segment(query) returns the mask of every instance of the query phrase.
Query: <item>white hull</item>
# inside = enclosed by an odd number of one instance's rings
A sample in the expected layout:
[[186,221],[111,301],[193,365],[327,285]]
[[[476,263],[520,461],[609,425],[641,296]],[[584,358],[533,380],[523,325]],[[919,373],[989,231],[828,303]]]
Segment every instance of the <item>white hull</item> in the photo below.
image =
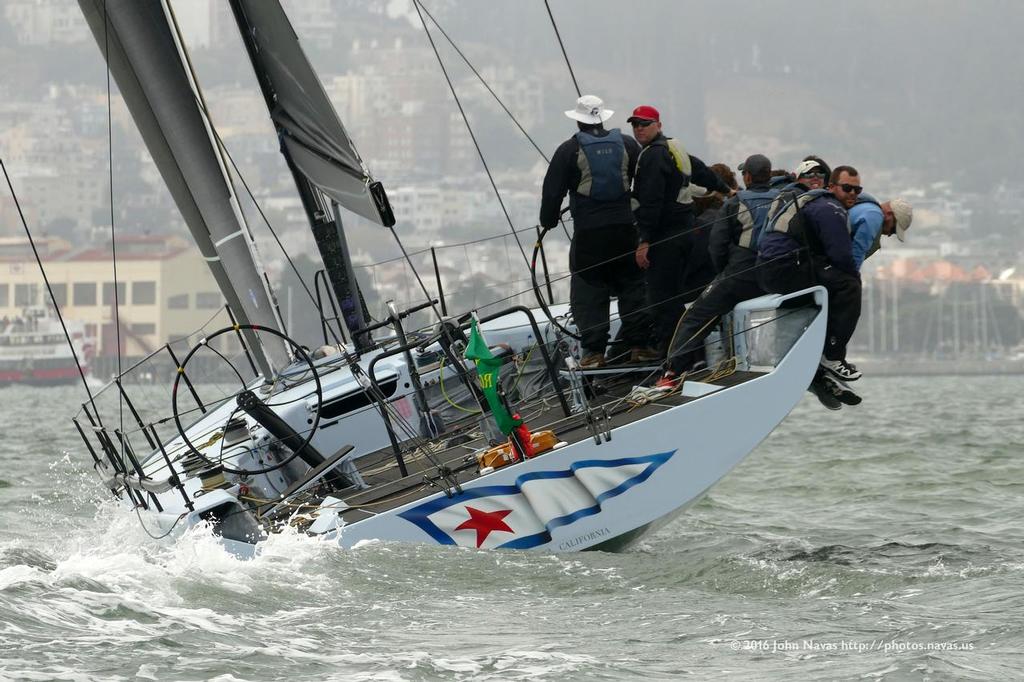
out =
[[[824,341],[826,312],[823,289],[816,294],[821,308],[804,331],[771,371],[731,387],[687,382],[683,393],[701,397],[610,430],[611,440],[597,445],[591,437],[462,483],[462,492],[449,499],[442,491],[346,525],[338,517],[348,508],[342,499],[327,497],[313,514],[316,519],[307,532],[345,548],[369,540],[421,543],[486,548],[533,549],[561,552],[620,545],[659,525],[689,506],[747,456],[800,401],[815,372]],[[195,510],[182,521],[171,490],[165,494],[167,513],[157,514],[163,527],[181,529],[203,522],[203,512],[234,501],[229,491],[217,490],[197,497]],[[257,549],[251,544],[226,541],[235,551],[245,555]],[[758,356],[749,333],[745,344],[749,358]]]

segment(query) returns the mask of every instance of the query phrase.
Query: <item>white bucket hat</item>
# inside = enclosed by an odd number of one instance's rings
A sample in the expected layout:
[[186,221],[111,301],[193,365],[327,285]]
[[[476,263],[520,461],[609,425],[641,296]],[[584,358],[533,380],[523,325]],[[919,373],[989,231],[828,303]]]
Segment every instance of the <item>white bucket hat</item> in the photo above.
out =
[[577,121],[587,124],[599,124],[609,119],[615,113],[611,110],[605,109],[603,101],[598,97],[591,95],[586,95],[578,98],[575,109],[571,110],[565,111],[566,116]]
[[894,216],[896,235],[901,242],[905,241],[905,234],[912,221],[913,214],[911,204],[902,198],[898,197],[891,200],[889,203]]

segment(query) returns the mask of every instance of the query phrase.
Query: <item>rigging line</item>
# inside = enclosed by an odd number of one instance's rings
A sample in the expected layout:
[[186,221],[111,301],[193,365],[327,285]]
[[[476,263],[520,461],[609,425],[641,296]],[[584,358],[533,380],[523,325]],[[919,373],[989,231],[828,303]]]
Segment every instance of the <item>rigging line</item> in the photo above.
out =
[[425,32],[447,82],[485,171],[512,233],[515,238],[527,269],[530,265],[530,261],[520,240],[493,176],[465,111],[428,27],[418,0],[412,0]]
[[[724,276],[722,280],[731,279],[749,272],[753,272],[767,264],[783,258],[787,258],[790,254],[784,254],[755,264],[742,270],[739,270]],[[659,302],[644,306],[635,310],[632,314],[638,314],[649,310],[666,301],[672,301],[699,291],[704,287],[697,287],[679,293],[671,297]],[[499,303],[511,300],[520,295],[528,293],[532,290],[523,290],[510,295],[482,305],[480,308],[485,308],[493,306]],[[600,326],[595,324],[595,326],[586,328],[578,328],[577,331],[581,333]],[[797,251],[803,252],[809,249],[805,246],[800,246]]]
[[[113,280],[114,321],[117,358],[118,375],[119,379],[122,373],[121,340],[121,325],[119,311],[120,307],[117,266],[114,209],[112,139],[111,70],[108,63],[106,70],[107,119],[108,133],[108,168],[111,236],[111,245]],[[104,0],[104,55],[109,55],[109,20],[107,12],[107,2]],[[118,398],[120,430],[124,433],[124,395],[119,391]],[[124,458],[124,442],[121,440],[121,457]]]
[[468,59],[465,55],[426,7],[420,0],[419,3],[423,11],[444,37],[455,51],[462,59],[467,66],[491,95],[533,147],[544,160],[546,162],[550,162],[549,158],[541,149],[487,82]]
[[544,0],[544,3],[563,55],[575,88],[578,97],[582,96],[581,91],[568,56],[561,36],[551,9],[548,0]]
[[28,226],[10,177],[1,156],[0,165],[9,188],[17,211],[25,231],[50,298],[61,325],[70,350],[74,358],[84,387],[100,425],[102,427],[102,420],[91,390],[88,384],[79,359],[47,275],[33,237]]
[[[464,54],[425,6],[420,0],[420,6],[455,51],[463,60],[468,67],[492,96],[530,143],[546,163],[550,163],[550,159],[541,149],[508,108]],[[567,238],[572,239],[564,221],[560,215],[559,220]]]
[[[435,245],[408,252],[408,256],[415,256],[430,252],[432,248],[438,250],[445,249],[455,248],[493,240],[508,238],[508,232],[503,232],[499,234],[456,243]],[[382,265],[404,260],[405,256],[403,255],[373,263],[356,265],[355,268],[371,268]],[[517,233],[535,232],[537,225],[516,230]]]
[[[730,219],[730,215],[724,215],[704,224],[699,224],[695,222],[694,226],[690,228],[649,243],[649,247],[667,242],[671,240],[681,238],[705,228],[709,229],[720,223],[726,222]],[[628,252],[625,254],[619,254],[581,269],[576,270],[575,273],[580,273],[595,269],[614,262],[617,260],[631,256],[634,252]],[[571,271],[554,278],[549,277],[548,282],[557,282],[569,278],[574,273]],[[737,217],[743,213],[750,213],[752,210],[741,205],[737,210]],[[507,300],[506,298],[496,300],[496,302]]]
[[[730,215],[724,215],[705,224],[696,224],[688,229],[650,243],[650,247],[674,239],[681,238],[705,228],[709,229],[729,219]],[[438,249],[459,247],[506,237],[505,233],[501,234],[464,242],[433,247]],[[606,265],[626,256],[622,253],[576,271],[580,273]],[[402,260],[402,256],[374,263],[356,266],[360,268],[372,268]],[[501,298],[484,304],[480,307],[487,307],[497,303],[509,300],[519,295],[529,293],[530,290],[524,290],[510,297]],[[570,277],[573,272],[566,272],[559,276],[547,278],[552,284]],[[737,209],[737,216],[746,213],[750,213],[751,209],[745,207],[741,204]],[[428,252],[429,248],[411,252],[409,256],[422,254]],[[535,230],[537,226],[526,228],[517,232],[524,232],[528,230]],[[469,262],[468,249],[464,249],[466,253],[467,262]],[[513,284],[520,281],[528,281],[524,280],[512,280]],[[476,296],[474,296],[474,309],[476,306]]]
[[[650,243],[653,246],[670,240],[679,238],[706,227],[712,227],[717,224],[729,220],[730,216],[726,215],[718,218],[705,225],[696,224],[691,228]],[[530,293],[533,289],[517,291],[510,295],[490,301],[478,306],[476,290],[474,290],[474,308],[485,308],[509,301],[521,295]],[[622,258],[631,257],[633,252],[625,254],[620,254],[577,271],[577,273],[586,271],[615,261]],[[727,276],[729,278],[755,270],[766,263],[771,262],[778,258],[774,258]],[[573,273],[567,272],[557,277],[549,278],[549,282],[558,282],[570,278]],[[699,287],[678,294],[667,300],[672,300],[699,290]],[[737,214],[751,211],[741,205],[737,210]],[[472,267],[469,261],[468,248],[465,248],[466,256],[471,271]],[[807,246],[801,246],[800,251],[807,251]],[[525,280],[512,280],[512,284]],[[652,306],[647,306],[641,310],[645,310]]]

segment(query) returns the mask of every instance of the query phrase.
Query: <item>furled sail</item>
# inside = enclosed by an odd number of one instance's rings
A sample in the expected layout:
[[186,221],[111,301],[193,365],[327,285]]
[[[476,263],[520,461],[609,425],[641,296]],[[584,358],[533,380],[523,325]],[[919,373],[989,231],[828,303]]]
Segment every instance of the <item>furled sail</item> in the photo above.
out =
[[[209,129],[161,0],[78,0],[83,13],[117,83],[143,139],[213,275],[239,323],[262,325],[279,331],[281,326],[265,281],[255,262],[249,235]],[[263,342],[249,331],[246,338],[265,377],[269,377],[289,363],[287,348],[278,338],[267,335]]]
[[257,73],[274,97],[269,111],[291,160],[311,183],[343,207],[378,224],[390,226],[394,220],[380,184],[374,182],[353,144],[306,56],[290,23],[278,0],[237,0],[234,4],[241,10],[243,29],[250,32],[249,38],[256,48],[250,55]]

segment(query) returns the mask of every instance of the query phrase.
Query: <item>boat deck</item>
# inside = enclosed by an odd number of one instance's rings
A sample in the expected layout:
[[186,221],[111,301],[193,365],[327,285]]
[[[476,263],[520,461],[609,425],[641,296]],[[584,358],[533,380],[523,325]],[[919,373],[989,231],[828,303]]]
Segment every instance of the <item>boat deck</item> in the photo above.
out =
[[[487,446],[474,421],[470,420],[464,430],[474,429],[472,436],[456,433],[447,439],[448,446],[428,453],[418,450],[403,454],[408,475],[402,476],[392,449],[386,448],[359,458],[355,463],[369,488],[353,493],[339,493],[349,508],[339,516],[347,523],[352,523],[453,487],[452,483],[464,484],[480,476],[475,454]],[[702,398],[675,393],[635,408],[623,400],[643,375],[629,374],[608,379],[598,378],[589,382],[595,395],[588,400],[591,408],[606,408],[608,419],[598,419],[597,430],[602,431],[619,427],[676,406]],[[566,417],[558,405],[552,406],[541,404],[521,410],[531,431],[553,430],[560,440],[570,444],[595,437],[594,428],[583,413]],[[712,379],[698,379],[703,383],[723,387],[734,386],[764,375],[760,372],[735,371],[725,376]],[[450,471],[447,482],[438,477],[438,463]]]

